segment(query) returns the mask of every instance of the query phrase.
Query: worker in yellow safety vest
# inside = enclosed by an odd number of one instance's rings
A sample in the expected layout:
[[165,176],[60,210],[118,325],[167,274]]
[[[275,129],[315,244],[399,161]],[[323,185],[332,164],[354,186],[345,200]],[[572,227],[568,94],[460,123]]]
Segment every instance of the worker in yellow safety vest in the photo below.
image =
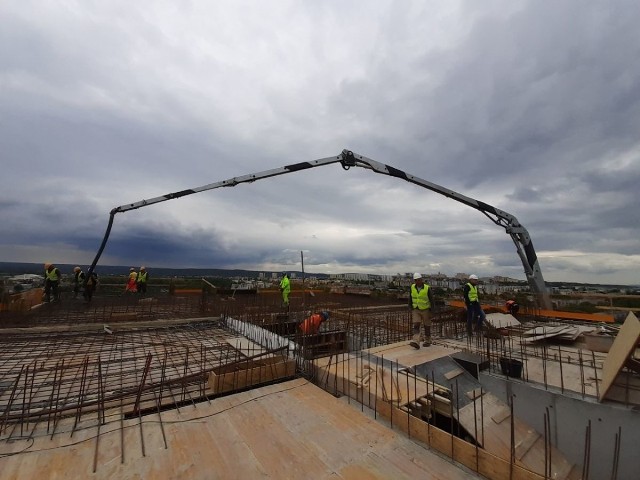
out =
[[473,333],[473,331],[480,332],[485,321],[486,317],[484,312],[481,307],[478,292],[478,277],[473,274],[469,276],[469,281],[463,286],[463,294],[467,312],[467,332],[470,337]]
[[45,273],[44,296],[44,302],[51,302],[51,296],[53,293],[53,301],[55,302],[59,301],[59,287],[60,273],[59,269],[49,262],[44,264]]
[[144,294],[145,294],[147,289],[148,273],[145,266],[141,266],[137,276],[137,289],[139,293]]
[[[419,273],[414,273],[413,277],[414,281],[410,288],[409,306],[411,311],[412,329],[412,339],[409,344],[414,348],[419,349],[421,341],[424,347],[432,345],[431,330],[431,309],[434,303],[431,289],[424,281],[423,276]],[[424,325],[424,336],[420,331]]]
[[73,271],[74,271],[73,286],[73,298],[77,298],[80,289],[84,282],[85,276],[80,266],[76,266]]
[[283,306],[288,312],[289,309],[289,296],[291,288],[290,285],[290,281],[286,272],[284,272],[283,277],[281,281],[279,286],[281,291],[282,296]]

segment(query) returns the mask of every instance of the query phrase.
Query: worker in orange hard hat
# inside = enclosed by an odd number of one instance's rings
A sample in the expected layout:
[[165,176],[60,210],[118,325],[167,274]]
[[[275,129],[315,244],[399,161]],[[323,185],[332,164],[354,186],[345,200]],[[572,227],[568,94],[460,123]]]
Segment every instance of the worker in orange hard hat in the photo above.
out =
[[53,293],[53,301],[55,302],[59,301],[59,289],[60,273],[59,269],[50,263],[45,263],[44,266],[45,271],[44,298],[45,302],[51,302],[51,296]]
[[322,312],[314,314],[309,317],[302,322],[298,327],[301,332],[306,335],[309,334],[318,334],[321,324],[329,319],[330,315],[328,311],[322,311]]

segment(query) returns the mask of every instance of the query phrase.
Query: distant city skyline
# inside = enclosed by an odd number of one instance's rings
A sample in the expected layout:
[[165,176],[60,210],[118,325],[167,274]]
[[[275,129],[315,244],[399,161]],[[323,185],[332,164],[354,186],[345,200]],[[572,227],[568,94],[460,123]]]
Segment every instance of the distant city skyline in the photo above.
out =
[[[237,271],[254,274],[259,279],[261,274],[279,279],[283,271],[273,271],[246,269],[202,268],[173,268],[157,266],[146,266],[152,278],[154,274],[172,275],[179,271],[197,273],[217,271],[229,273]],[[364,280],[366,275],[374,277],[394,278],[398,273],[403,276],[411,276],[413,272],[397,272],[393,274],[375,274],[352,272],[348,272],[337,274],[330,274],[323,272],[305,272],[305,277],[320,275],[328,277],[344,277],[351,280]],[[15,272],[40,274],[41,264],[32,262],[0,262],[0,275],[4,272],[8,273]],[[104,275],[127,275],[131,265],[98,265],[96,270]],[[640,287],[640,284],[625,284],[595,283],[568,280],[564,281],[548,281],[547,284],[573,284],[600,285],[614,287]],[[433,278],[439,275],[445,275],[447,279],[465,280],[460,275],[469,276],[462,271],[452,275],[448,275],[441,272],[434,273],[424,272],[418,272]],[[496,276],[480,276],[481,280],[486,279],[493,279],[502,277],[528,285],[526,280],[498,275]],[[71,275],[73,268],[76,264],[64,264],[55,264],[63,269],[63,275]],[[290,274],[295,274],[298,280],[302,279],[302,270],[286,270]],[[89,266],[80,265],[84,270]]]

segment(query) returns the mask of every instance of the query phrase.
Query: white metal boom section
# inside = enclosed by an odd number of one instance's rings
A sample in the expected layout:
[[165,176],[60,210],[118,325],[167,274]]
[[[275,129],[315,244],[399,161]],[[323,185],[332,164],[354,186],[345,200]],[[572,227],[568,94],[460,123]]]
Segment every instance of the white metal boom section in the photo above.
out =
[[495,224],[504,228],[511,237],[521,260],[531,290],[539,307],[552,310],[551,303],[533,245],[528,232],[518,221],[516,217],[481,201],[466,196],[387,165],[345,149],[340,155],[289,165],[283,167],[233,178],[210,184],[120,206],[111,210],[109,222],[104,238],[86,278],[90,278],[105,247],[112,227],[115,214],[128,211],[197,193],[223,187],[233,187],[237,185],[317,167],[338,163],[346,170],[352,167],[361,167],[377,173],[401,179],[450,198],[482,212]]

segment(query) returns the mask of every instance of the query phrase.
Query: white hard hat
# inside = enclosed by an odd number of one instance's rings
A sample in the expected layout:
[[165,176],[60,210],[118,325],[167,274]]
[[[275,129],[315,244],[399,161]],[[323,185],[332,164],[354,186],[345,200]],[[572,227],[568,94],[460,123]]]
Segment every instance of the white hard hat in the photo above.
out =
[[415,280],[423,278],[421,274],[416,272],[415,274],[414,272],[413,279]]
[[478,280],[478,276],[474,274],[473,274],[469,276],[469,279],[472,280]]

